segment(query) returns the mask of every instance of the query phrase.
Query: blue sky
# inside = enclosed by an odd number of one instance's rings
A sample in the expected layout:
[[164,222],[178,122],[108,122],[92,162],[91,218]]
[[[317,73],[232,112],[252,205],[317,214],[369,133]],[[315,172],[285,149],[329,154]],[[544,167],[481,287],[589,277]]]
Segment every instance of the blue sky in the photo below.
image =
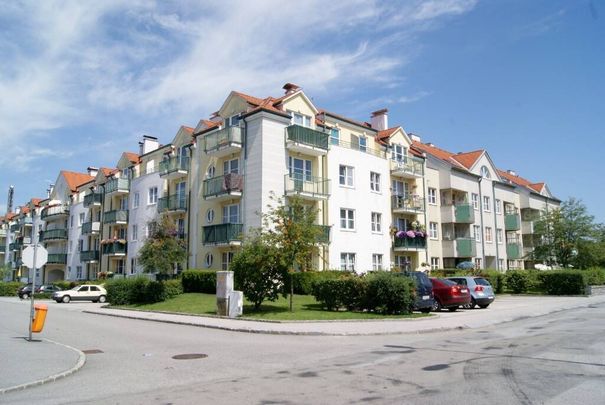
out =
[[319,107],[365,121],[372,110],[389,107],[389,122],[453,152],[487,149],[498,167],[513,170],[533,181],[545,181],[559,199],[580,198],[599,222],[605,222],[602,154],[605,150],[602,125],[605,114],[605,1],[511,0],[462,0],[383,2],[359,1],[304,1],[286,7],[283,1],[234,2],[191,2],[109,1],[97,2],[0,2],[0,215],[4,213],[8,186],[14,184],[17,205],[33,197],[42,197],[61,169],[84,171],[87,166],[114,166],[123,150],[135,151],[142,134],[156,135],[162,142],[170,142],[181,124],[193,126],[218,108],[231,89],[262,97],[281,94],[284,82],[298,83]]

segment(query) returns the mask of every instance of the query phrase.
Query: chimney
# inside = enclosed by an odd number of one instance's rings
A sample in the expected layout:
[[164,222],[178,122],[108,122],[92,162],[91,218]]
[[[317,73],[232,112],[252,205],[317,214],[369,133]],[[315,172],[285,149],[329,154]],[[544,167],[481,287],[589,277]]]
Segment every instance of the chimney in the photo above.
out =
[[436,146],[431,142],[428,142],[427,145],[431,147],[432,147]]
[[139,144],[140,155],[142,155],[153,151],[159,148],[159,143],[156,137],[151,136],[147,135],[143,135],[143,139]]
[[513,176],[517,176],[516,172],[513,170],[509,170],[511,169],[507,170],[507,173]]
[[371,127],[376,130],[380,131],[388,129],[388,109],[384,108],[385,109],[378,110],[371,113]]
[[99,169],[95,167],[90,166],[86,168],[89,176],[95,177],[97,174]]
[[421,140],[421,137],[418,135],[413,133],[409,133],[409,135],[412,141],[419,142],[420,144]]
[[301,89],[300,86],[297,85],[292,83],[286,83],[283,87],[283,88],[285,91],[285,95],[289,95]]
[[52,192],[54,188],[54,184],[52,183],[50,183],[49,186],[46,191],[47,191],[47,198],[50,198]]

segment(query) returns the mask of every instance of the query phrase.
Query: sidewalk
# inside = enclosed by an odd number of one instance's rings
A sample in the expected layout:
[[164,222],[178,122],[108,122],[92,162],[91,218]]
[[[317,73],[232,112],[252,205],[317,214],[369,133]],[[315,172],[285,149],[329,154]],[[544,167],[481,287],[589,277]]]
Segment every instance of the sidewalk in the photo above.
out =
[[536,317],[563,310],[601,304],[605,303],[605,295],[586,297],[521,296],[500,295],[488,309],[459,310],[455,312],[441,312],[425,318],[395,320],[325,321],[304,321],[300,322],[288,321],[277,322],[202,316],[103,308],[83,311],[87,313],[135,319],[180,324],[239,332],[292,335],[354,336],[392,334],[423,333],[458,329],[483,327],[530,317]]

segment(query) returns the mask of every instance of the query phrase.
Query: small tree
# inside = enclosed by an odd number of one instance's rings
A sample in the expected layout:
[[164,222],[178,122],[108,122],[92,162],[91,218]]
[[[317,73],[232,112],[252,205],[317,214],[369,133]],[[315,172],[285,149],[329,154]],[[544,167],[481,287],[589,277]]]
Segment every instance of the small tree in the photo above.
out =
[[241,288],[247,299],[253,303],[255,310],[258,310],[264,300],[274,301],[278,299],[280,291],[283,291],[283,287],[287,274],[287,267],[277,246],[268,244],[261,234],[257,234],[245,242],[242,248],[235,256],[229,268],[234,272],[235,281],[237,288]]
[[178,264],[184,264],[187,258],[187,249],[186,242],[182,239],[176,237],[178,233],[175,224],[168,216],[164,215],[151,227],[152,231],[139,253],[139,262],[143,267],[145,272],[156,272],[162,274],[174,274],[175,268]]

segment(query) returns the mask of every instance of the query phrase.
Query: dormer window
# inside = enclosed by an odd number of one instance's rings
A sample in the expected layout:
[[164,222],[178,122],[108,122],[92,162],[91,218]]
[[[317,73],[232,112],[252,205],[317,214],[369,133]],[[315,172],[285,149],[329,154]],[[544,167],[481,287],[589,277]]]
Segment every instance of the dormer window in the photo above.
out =
[[394,144],[393,146],[392,153],[392,160],[394,160],[398,162],[405,162],[407,159],[407,148],[402,145],[398,144]]
[[129,178],[130,170],[129,168],[125,168],[121,170],[121,177],[124,178]]
[[305,127],[311,127],[311,117],[306,115],[295,112],[290,111],[290,112],[292,119],[292,123],[296,125],[304,126]]
[[363,152],[366,152],[367,146],[367,138],[362,136],[362,137],[359,138],[359,150]]
[[481,169],[481,176],[484,178],[489,179],[491,177],[490,174],[489,170],[486,166],[482,166]]
[[239,126],[239,124],[241,119],[240,114],[237,114],[225,119],[225,126],[230,127],[235,126]]

